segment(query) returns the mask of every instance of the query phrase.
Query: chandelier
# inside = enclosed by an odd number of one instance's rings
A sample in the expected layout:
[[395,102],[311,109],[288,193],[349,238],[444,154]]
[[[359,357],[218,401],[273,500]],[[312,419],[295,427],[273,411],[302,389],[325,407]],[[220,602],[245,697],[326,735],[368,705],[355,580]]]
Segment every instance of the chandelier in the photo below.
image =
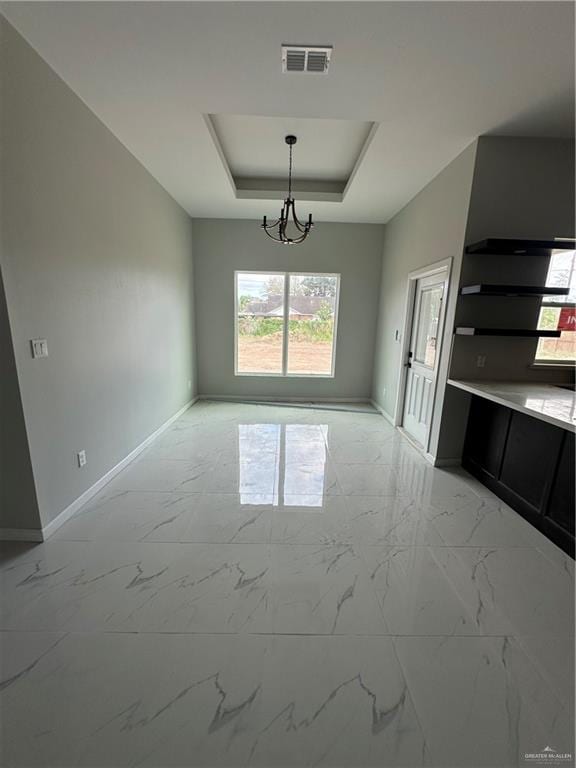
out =
[[[284,140],[289,147],[289,164],[288,187],[288,195],[284,202],[279,219],[272,223],[268,224],[266,215],[263,218],[263,222],[261,226],[267,235],[276,242],[286,245],[292,245],[300,243],[304,241],[314,226],[311,213],[306,224],[302,224],[297,217],[295,209],[295,202],[292,196],[292,155],[293,147],[297,140],[297,137],[293,135],[287,135]],[[290,215],[292,216],[292,223],[289,225],[296,230],[297,237],[292,238],[288,236],[287,231]]]

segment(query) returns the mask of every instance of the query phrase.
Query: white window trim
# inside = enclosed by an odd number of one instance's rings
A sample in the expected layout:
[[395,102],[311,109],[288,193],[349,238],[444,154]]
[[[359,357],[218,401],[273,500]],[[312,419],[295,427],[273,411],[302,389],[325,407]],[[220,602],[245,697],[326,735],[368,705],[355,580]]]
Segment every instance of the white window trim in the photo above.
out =
[[[337,273],[311,272],[290,272],[274,270],[235,270],[234,275],[234,375],[240,377],[277,378],[300,378],[331,379],[335,378],[335,367],[338,327],[341,274]],[[238,372],[238,366],[238,274],[273,275],[284,276],[284,299],[282,373]],[[331,372],[328,374],[288,373],[288,358],[289,324],[287,317],[289,307],[290,287],[290,280],[292,276],[299,277],[331,277],[336,278],[336,289],[334,311],[334,328],[331,358]]]

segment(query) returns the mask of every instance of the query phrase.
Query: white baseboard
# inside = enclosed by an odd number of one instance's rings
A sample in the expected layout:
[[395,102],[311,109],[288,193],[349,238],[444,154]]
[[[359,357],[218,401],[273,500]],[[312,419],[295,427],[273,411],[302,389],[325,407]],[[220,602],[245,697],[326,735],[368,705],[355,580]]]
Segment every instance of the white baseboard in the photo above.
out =
[[198,400],[227,401],[252,403],[265,402],[270,402],[319,403],[371,403],[370,399],[366,397],[298,397],[288,396],[284,397],[276,396],[258,396],[254,397],[250,396],[234,395],[215,395],[203,394],[198,396]]
[[44,541],[66,522],[83,506],[92,498],[122,470],[129,464],[177,419],[195,403],[199,398],[195,397],[180,409],[117,464],[112,468],[46,525],[40,530],[8,529],[0,529],[0,540],[13,540],[37,542]]
[[393,418],[378,402],[373,399],[369,401],[376,410],[393,426],[396,426]]

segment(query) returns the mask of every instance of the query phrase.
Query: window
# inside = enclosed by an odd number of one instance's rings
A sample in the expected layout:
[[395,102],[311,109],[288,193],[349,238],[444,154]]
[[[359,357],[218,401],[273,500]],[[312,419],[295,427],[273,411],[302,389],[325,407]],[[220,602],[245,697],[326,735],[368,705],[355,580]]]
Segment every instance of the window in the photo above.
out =
[[335,274],[295,274],[289,273],[235,272],[236,331],[235,348],[235,375],[302,376],[321,376],[332,377],[334,373],[335,347],[340,276]]
[[537,326],[539,330],[562,330],[559,338],[543,338],[538,341],[536,356],[536,363],[573,363],[576,359],[576,252],[569,250],[557,250],[552,253],[545,286],[552,287],[569,287],[571,292],[566,296],[544,296],[542,303]]

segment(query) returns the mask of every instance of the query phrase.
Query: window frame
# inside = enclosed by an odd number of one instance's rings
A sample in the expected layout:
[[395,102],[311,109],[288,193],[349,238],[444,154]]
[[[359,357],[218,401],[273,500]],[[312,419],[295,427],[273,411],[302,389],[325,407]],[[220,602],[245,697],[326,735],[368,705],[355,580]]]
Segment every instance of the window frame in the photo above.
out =
[[[291,271],[273,270],[252,270],[240,269],[234,271],[234,375],[240,377],[279,378],[298,378],[331,379],[335,378],[335,367],[339,314],[341,274],[335,273]],[[238,372],[238,312],[239,308],[238,279],[239,274],[270,275],[284,276],[283,328],[282,345],[282,372],[276,373]],[[336,289],[334,309],[334,328],[331,355],[331,370],[329,374],[288,373],[289,318],[290,281],[292,276],[299,277],[331,277],[336,279]]]
[[[537,343],[532,367],[558,367],[562,368],[566,367],[573,368],[576,364],[576,354],[573,358],[567,359],[561,359],[541,358],[537,357],[538,349]],[[540,302],[539,312],[538,316],[540,316],[540,311],[544,308],[562,308],[566,307],[571,308],[576,308],[576,303],[569,301],[564,302],[547,300],[545,295]],[[576,270],[576,254],[573,260],[570,276],[571,281],[572,275]],[[558,239],[559,248],[556,250],[564,251],[569,249],[562,249],[562,240]]]

